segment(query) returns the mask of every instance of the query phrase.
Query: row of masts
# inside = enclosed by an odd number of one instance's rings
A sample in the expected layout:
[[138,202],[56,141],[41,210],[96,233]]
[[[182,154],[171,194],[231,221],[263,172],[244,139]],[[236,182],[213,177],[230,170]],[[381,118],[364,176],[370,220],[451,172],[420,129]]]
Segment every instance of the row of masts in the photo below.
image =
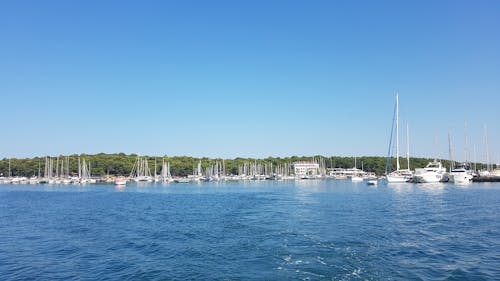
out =
[[[54,158],[45,157],[45,166],[43,176],[43,178],[51,179],[58,178],[65,178],[76,177],[70,173],[70,163],[69,156],[60,158],[60,157]],[[85,159],[81,159],[78,156],[78,174],[77,178],[82,179],[91,179],[91,164],[89,160],[88,164]],[[39,169],[38,176],[41,177],[41,163],[39,163]]]
[[129,178],[137,182],[165,182],[172,181],[172,178],[170,170],[170,163],[164,159],[162,161],[162,165],[161,170],[159,176],[157,173],[157,162],[155,157],[154,171],[154,175],[152,175],[149,166],[149,162],[147,158],[138,156],[136,161],[129,176]]
[[[191,180],[199,180],[206,181],[232,179],[258,179],[281,178],[285,179],[294,177],[293,163],[286,163],[275,165],[272,163],[265,163],[254,161],[248,161],[238,166],[238,175],[230,175],[226,169],[225,161],[221,159],[203,168],[201,160],[193,168],[192,174],[186,177]],[[128,179],[138,182],[168,182],[174,180],[170,170],[170,163],[163,158],[160,171],[158,174],[158,167],[156,157],[154,163],[154,171],[152,174],[149,166],[149,162],[148,158],[138,156]],[[319,164],[318,175],[327,176],[326,160],[321,157],[317,158],[313,158],[311,162]]]

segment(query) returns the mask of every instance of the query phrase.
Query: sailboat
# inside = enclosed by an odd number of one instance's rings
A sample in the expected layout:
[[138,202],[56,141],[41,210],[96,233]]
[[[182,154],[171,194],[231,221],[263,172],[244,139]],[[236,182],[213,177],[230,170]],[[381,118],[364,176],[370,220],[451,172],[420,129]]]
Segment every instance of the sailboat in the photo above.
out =
[[160,178],[162,182],[169,182],[173,180],[171,174],[170,170],[170,166],[169,162],[164,159],[163,158],[161,173]]
[[399,159],[399,101],[398,94],[396,94],[395,117],[394,119],[396,131],[396,170],[388,173],[390,160],[392,141],[392,132],[389,147],[389,151],[387,160],[386,165],[386,179],[388,183],[402,183],[411,181],[413,174],[411,170],[409,169],[410,165],[409,158],[409,136],[408,123],[407,126],[407,138],[406,136],[407,142],[407,169],[401,169]]
[[154,178],[151,174],[148,164],[148,161],[146,157],[142,158],[138,156],[135,164],[134,165],[130,174],[130,178],[137,182],[153,182]]
[[362,173],[362,170],[357,169],[356,158],[355,156],[354,158],[354,163],[355,163],[353,168],[351,169],[354,173],[350,176],[352,182],[359,182],[363,181],[363,177],[362,177],[360,172],[357,171],[361,171]]
[[91,177],[91,167],[90,160],[87,166],[85,159],[82,159],[82,162],[80,168],[79,166],[80,183],[96,183],[96,179]]

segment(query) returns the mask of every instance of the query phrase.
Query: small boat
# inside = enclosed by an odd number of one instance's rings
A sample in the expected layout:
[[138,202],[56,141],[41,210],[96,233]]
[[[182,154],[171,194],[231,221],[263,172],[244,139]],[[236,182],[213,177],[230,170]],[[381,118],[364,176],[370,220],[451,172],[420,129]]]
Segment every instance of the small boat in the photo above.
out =
[[180,179],[175,179],[174,182],[177,183],[190,183],[191,181],[191,179],[187,178],[178,178]]
[[117,177],[114,181],[115,184],[118,185],[126,185],[127,181],[126,178],[122,177]]
[[376,179],[371,179],[367,181],[367,184],[370,185],[378,185],[378,180]]
[[359,176],[355,175],[354,174],[351,178],[351,181],[354,182],[359,182],[363,181],[363,178]]

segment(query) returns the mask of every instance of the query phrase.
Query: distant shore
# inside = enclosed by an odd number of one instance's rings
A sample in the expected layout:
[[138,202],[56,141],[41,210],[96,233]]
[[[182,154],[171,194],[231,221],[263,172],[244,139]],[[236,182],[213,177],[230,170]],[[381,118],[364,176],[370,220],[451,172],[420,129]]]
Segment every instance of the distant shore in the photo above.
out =
[[[345,168],[354,168],[356,163],[356,168],[380,176],[384,174],[386,166],[386,157],[371,156],[355,157],[326,156],[317,155],[311,156],[269,157],[261,159],[251,158],[238,158],[230,159],[182,156],[141,156],[146,160],[151,173],[159,174],[161,169],[162,161],[168,161],[172,176],[185,177],[194,173],[198,168],[204,171],[216,165],[224,167],[224,173],[228,175],[238,175],[242,169],[253,164],[258,164],[268,175],[278,168],[282,169],[289,168],[294,162],[307,161],[318,163],[322,169]],[[98,153],[100,154],[93,154],[46,156],[30,158],[5,158],[0,161],[0,176],[6,177],[10,176],[27,177],[37,176],[41,178],[46,170],[46,159],[52,159],[54,171],[61,170],[61,164],[68,175],[77,175],[79,159],[87,162],[93,176],[118,175],[129,176],[139,155],[118,153],[112,154]],[[421,168],[433,159],[425,158],[410,158],[410,169]],[[470,163],[471,167],[478,170],[487,168],[484,163]],[[450,167],[450,161],[442,160],[444,167]],[[392,167],[396,167],[395,160],[393,157],[390,162]],[[492,165],[493,170],[497,165]],[[405,164],[400,168],[406,168]]]

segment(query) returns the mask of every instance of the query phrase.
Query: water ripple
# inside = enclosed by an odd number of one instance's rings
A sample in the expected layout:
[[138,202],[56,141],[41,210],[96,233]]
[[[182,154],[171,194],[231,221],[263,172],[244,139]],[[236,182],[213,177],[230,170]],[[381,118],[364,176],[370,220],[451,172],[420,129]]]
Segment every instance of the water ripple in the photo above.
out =
[[0,274],[3,280],[187,280],[491,280],[500,275],[500,185],[472,185],[466,188],[449,185],[422,185],[380,186],[375,189],[342,181],[318,181],[300,185],[284,182],[268,182],[256,184],[231,184],[184,185],[127,187],[119,192],[109,186],[66,187],[48,186],[38,189],[31,186],[0,186]]

